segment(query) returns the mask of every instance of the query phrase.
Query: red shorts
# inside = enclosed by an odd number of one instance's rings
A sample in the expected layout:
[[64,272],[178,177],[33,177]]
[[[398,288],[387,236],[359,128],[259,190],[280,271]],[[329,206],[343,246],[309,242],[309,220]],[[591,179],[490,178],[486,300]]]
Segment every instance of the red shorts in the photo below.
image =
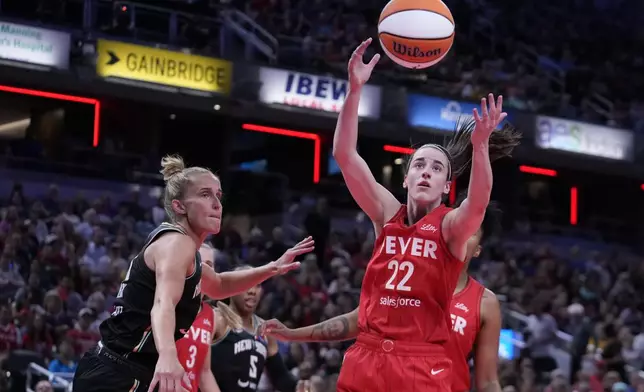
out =
[[451,362],[445,353],[444,349],[441,345],[394,341],[367,334],[360,334],[355,344],[346,351],[337,385],[337,392],[451,392]]

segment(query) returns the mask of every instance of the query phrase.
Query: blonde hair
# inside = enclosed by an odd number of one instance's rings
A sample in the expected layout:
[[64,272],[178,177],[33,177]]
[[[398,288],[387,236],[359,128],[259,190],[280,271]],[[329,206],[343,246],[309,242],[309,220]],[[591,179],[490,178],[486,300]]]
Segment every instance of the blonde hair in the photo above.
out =
[[216,305],[217,310],[219,311],[222,316],[226,321],[229,328],[234,329],[243,329],[243,323],[241,317],[237,314],[226,304],[222,301],[218,301]]
[[212,173],[209,169],[201,167],[186,167],[185,163],[182,157],[178,155],[167,155],[161,159],[161,168],[160,172],[163,176],[165,184],[164,195],[164,208],[171,222],[175,222],[177,217],[172,207],[172,200],[182,200],[186,188],[190,184],[191,178],[194,174]]

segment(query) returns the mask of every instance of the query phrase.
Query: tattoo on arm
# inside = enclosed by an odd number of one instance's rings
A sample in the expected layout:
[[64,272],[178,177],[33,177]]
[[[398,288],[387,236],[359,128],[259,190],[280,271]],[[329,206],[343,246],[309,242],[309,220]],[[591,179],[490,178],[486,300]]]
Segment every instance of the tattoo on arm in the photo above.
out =
[[331,341],[336,341],[345,339],[349,336],[350,329],[348,317],[343,315],[320,323],[312,329],[310,337],[312,340]]

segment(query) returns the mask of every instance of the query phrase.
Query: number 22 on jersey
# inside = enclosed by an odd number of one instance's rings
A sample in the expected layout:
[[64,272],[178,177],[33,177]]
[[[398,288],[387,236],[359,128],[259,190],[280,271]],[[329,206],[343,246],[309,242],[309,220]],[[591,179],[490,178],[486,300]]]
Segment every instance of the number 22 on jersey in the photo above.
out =
[[[408,261],[400,262],[396,260],[391,260],[388,264],[388,270],[392,270],[391,276],[386,283],[385,286],[386,289],[391,290],[407,292],[411,292],[411,287],[407,285],[408,282],[414,273],[414,264]],[[397,279],[398,275],[403,275],[396,285],[394,283]]]

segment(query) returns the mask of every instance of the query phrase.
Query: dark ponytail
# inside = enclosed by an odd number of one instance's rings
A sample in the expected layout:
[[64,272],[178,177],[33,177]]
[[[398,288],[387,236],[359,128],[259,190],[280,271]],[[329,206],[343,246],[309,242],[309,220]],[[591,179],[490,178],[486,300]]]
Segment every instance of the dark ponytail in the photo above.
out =
[[[471,117],[466,120],[459,119],[454,136],[449,142],[445,148],[451,165],[451,177],[458,177],[469,169],[471,165],[473,149],[471,141],[471,136],[475,126],[475,120]],[[522,134],[509,123],[505,123],[502,128],[493,132],[489,139],[489,149],[490,161],[493,162],[501,158],[511,156],[513,149],[519,145]]]
[[[473,149],[471,141],[471,136],[476,124],[472,116],[465,119],[462,117],[458,120],[454,134],[445,147],[439,144],[425,144],[415,149],[414,152],[426,147],[430,147],[440,150],[447,156],[449,163],[449,170],[448,179],[452,179],[461,175],[469,169],[471,165]],[[490,161],[493,162],[501,158],[511,156],[514,148],[520,144],[522,134],[510,124],[506,122],[501,129],[495,130],[491,135],[489,139],[489,149]],[[406,162],[404,175],[409,170],[414,154],[411,154]]]

